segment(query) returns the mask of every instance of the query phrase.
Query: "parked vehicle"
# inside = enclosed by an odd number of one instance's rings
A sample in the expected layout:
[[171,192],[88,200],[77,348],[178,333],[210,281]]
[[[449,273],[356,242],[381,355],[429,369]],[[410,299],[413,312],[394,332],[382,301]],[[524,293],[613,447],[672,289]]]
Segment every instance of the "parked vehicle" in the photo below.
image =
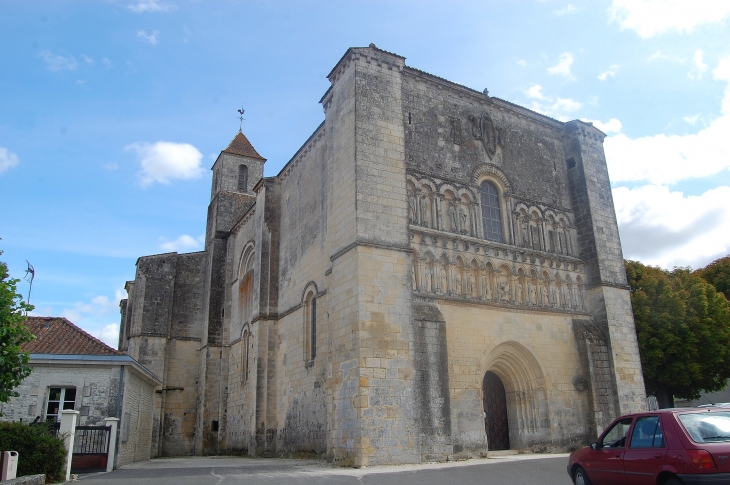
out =
[[714,407],[702,408],[677,408],[625,415],[614,420],[593,444],[570,454],[567,470],[575,485],[679,485],[730,484],[730,409]]

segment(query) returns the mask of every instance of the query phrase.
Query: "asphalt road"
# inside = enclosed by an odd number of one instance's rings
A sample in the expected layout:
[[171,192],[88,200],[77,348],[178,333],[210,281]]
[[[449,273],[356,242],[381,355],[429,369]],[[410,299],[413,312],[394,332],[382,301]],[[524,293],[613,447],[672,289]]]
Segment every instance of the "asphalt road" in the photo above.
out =
[[82,485],[111,485],[125,483],[148,485],[224,485],[232,484],[261,485],[285,484],[298,485],[427,485],[431,484],[478,485],[570,485],[571,481],[566,474],[567,455],[520,455],[496,459],[483,459],[452,463],[355,469],[339,468],[317,462],[302,460],[231,458],[183,458],[155,460],[134,465],[109,473],[90,476],[81,475],[78,482]]

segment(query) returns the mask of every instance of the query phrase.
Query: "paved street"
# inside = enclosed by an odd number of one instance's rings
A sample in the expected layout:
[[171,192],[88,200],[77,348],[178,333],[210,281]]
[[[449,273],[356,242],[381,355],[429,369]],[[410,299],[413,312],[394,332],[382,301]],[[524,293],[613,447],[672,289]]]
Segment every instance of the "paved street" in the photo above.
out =
[[363,469],[340,468],[314,461],[300,460],[235,458],[229,457],[159,459],[132,465],[111,473],[80,477],[79,481],[84,485],[111,485],[119,483],[131,483],[143,485],[223,485],[230,484],[265,485],[281,484],[302,485],[384,485],[388,484],[407,485],[449,484],[462,485],[478,484],[483,485],[527,484],[532,485],[571,485],[565,470],[567,454],[554,455],[522,455],[493,459],[470,460],[465,462],[386,467],[370,467]]

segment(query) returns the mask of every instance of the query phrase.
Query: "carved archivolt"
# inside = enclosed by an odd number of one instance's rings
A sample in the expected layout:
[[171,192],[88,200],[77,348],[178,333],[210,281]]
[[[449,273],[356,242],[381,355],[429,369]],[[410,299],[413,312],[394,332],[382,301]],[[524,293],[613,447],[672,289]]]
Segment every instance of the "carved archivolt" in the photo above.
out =
[[471,179],[473,184],[477,186],[481,183],[483,176],[487,175],[490,178],[497,178],[501,183],[503,188],[508,194],[512,194],[512,188],[504,172],[496,165],[485,163],[477,166],[472,175]]

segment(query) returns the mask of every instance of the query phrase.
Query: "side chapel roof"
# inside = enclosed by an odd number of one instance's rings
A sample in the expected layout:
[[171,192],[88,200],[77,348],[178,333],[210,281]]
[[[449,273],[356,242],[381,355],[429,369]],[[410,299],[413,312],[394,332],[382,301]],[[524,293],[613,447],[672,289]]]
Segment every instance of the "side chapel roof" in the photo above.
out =
[[109,346],[81,329],[65,318],[59,317],[42,317],[30,316],[24,323],[36,337],[36,339],[21,346],[22,350],[30,353],[41,354],[64,354],[87,355],[123,355],[123,353]]
[[224,153],[229,153],[266,161],[255,149],[245,135],[240,131],[239,131],[226,149],[223,150]]

